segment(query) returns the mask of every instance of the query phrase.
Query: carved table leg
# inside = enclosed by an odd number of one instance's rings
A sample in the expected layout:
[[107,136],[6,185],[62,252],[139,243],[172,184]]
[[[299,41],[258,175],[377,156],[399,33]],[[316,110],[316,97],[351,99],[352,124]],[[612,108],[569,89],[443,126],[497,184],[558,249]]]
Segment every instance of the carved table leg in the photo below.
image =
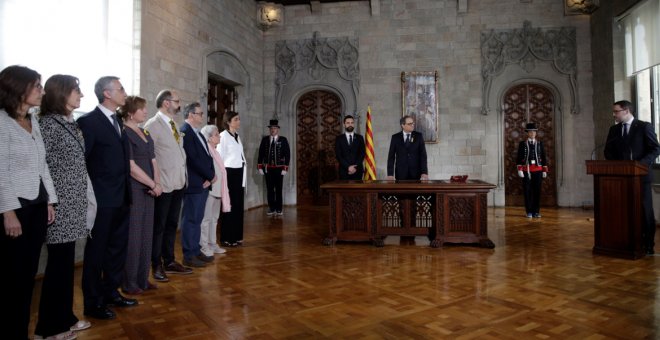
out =
[[373,241],[373,245],[377,247],[384,247],[384,237],[380,237],[378,238],[374,238]]

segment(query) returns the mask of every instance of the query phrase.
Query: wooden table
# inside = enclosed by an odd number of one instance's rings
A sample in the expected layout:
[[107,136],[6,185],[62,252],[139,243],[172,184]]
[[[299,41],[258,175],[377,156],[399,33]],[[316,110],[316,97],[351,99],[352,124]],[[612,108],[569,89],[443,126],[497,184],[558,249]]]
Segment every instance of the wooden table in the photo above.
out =
[[475,243],[482,247],[494,248],[494,244],[487,236],[487,192],[497,186],[480,180],[469,180],[464,183],[454,183],[447,180],[407,181],[396,181],[379,180],[375,181],[336,181],[324,184],[320,187],[330,193],[330,204],[329,235],[322,242],[326,245],[332,245],[336,240],[349,241],[371,241],[377,246],[383,246],[385,237],[390,235],[411,236],[430,236],[431,246],[437,248],[446,243]]

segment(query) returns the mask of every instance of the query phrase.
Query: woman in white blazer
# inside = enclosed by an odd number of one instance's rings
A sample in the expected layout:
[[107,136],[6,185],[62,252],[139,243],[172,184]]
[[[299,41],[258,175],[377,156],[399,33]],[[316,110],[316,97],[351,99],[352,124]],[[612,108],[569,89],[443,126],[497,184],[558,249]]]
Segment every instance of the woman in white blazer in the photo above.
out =
[[223,122],[225,129],[220,135],[220,142],[217,147],[217,150],[224,161],[227,175],[227,182],[231,204],[231,211],[221,213],[221,242],[223,246],[234,247],[243,244],[243,225],[244,193],[246,182],[246,161],[241,140],[238,134],[240,127],[240,118],[238,113],[229,111],[223,115]]
[[45,149],[40,129],[35,114],[28,113],[29,109],[39,106],[44,92],[39,73],[24,66],[9,66],[0,72],[0,161],[0,212],[3,216],[0,237],[0,256],[5,264],[3,275],[4,279],[0,280],[0,291],[6,293],[0,306],[0,314],[4,315],[0,321],[3,337],[9,339],[27,339],[34,278],[37,271],[41,248],[46,236],[47,225],[54,222],[55,216],[53,204],[57,203],[57,198],[45,157]]

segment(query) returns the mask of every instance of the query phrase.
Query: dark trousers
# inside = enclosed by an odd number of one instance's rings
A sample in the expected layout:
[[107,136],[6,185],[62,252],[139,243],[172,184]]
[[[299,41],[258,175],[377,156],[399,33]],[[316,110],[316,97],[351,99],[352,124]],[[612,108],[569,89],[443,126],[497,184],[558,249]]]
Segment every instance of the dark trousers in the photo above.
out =
[[184,196],[183,211],[181,231],[181,240],[184,259],[189,260],[201,254],[200,238],[201,236],[201,224],[204,217],[206,202],[209,195],[207,190],[203,190],[202,192],[196,193],[186,193]]
[[267,187],[267,199],[270,212],[282,212],[282,193],[283,183],[282,168],[269,168],[265,174]]
[[540,201],[542,178],[542,174],[541,170],[536,172],[524,172],[524,176],[522,179],[526,213],[530,214],[538,214],[540,210]]
[[91,235],[87,240],[84,255],[82,285],[85,309],[99,305],[104,305],[104,299],[118,296],[118,288],[122,281],[124,268],[126,261],[126,254],[128,238],[129,212],[129,207],[125,205],[119,207],[99,207]]
[[642,202],[644,213],[644,226],[643,231],[644,247],[648,250],[653,250],[655,243],[654,241],[656,229],[656,225],[653,208],[652,197],[652,183],[644,181],[642,185]]
[[178,227],[181,207],[183,196],[183,189],[175,190],[169,193],[164,193],[155,199],[152,253],[151,260],[153,269],[163,264],[166,265],[175,261],[174,250],[176,236],[176,232]]
[[74,273],[75,251],[76,241],[64,243],[47,245],[48,252],[47,263],[42,284],[41,296],[40,300],[38,320],[34,334],[40,335],[45,338],[67,331],[76,323],[80,320],[73,314],[74,280]]
[[22,235],[16,238],[11,238],[6,235],[4,225],[4,218],[0,218],[0,256],[5,266],[0,283],[0,290],[4,295],[0,307],[0,311],[3,315],[0,319],[0,328],[3,339],[28,339],[28,327],[30,319],[30,310],[35,276],[37,271],[41,248],[46,236],[47,220],[47,203],[40,203],[14,210],[21,224],[22,230]]
[[226,168],[228,189],[231,203],[231,211],[226,213],[221,214],[222,221],[221,226],[221,241],[232,243],[243,240],[244,189],[242,185],[243,175],[243,168]]

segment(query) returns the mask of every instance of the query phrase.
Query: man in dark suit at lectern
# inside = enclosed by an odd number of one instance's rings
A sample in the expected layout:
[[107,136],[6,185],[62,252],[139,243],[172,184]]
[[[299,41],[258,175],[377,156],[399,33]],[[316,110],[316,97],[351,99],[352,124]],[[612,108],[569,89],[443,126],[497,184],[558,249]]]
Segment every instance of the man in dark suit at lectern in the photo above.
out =
[[364,173],[364,160],[366,151],[364,140],[362,136],[354,132],[354,118],[350,115],[346,115],[343,120],[345,133],[337,136],[335,144],[335,155],[339,165],[339,179],[344,180],[361,180]]
[[643,224],[643,233],[644,247],[648,255],[654,254],[654,241],[656,225],[653,210],[651,185],[653,181],[653,170],[651,166],[660,153],[660,146],[652,124],[637,119],[633,116],[634,108],[631,102],[624,100],[613,103],[613,114],[616,124],[610,127],[604,151],[605,158],[609,160],[635,160],[650,167],[648,173],[643,179],[642,190],[642,201],[644,213]]
[[387,180],[417,180],[421,179],[424,180],[428,179],[427,156],[425,148],[425,143],[422,134],[414,130],[415,125],[414,120],[411,116],[406,115],[400,119],[400,123],[402,131],[393,135],[391,139],[388,155],[387,168]]

